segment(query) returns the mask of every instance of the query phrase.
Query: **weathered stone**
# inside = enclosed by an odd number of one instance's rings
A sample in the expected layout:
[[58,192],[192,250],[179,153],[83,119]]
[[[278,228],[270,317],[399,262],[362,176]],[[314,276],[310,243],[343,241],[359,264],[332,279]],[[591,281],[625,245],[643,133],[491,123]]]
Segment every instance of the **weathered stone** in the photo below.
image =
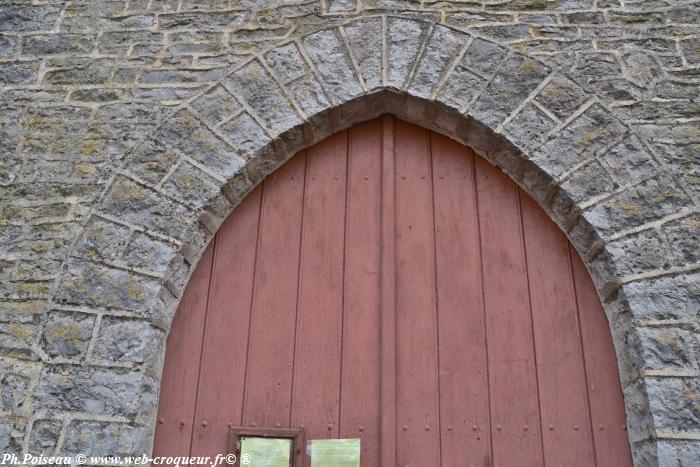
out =
[[563,120],[570,116],[576,108],[578,108],[584,101],[586,97],[586,93],[571,80],[563,76],[557,75],[538,93],[536,100],[559,118]]
[[630,303],[631,308],[635,317],[641,319],[671,319],[696,318],[700,317],[700,303],[697,299],[700,295],[700,274],[687,274],[633,282],[622,286],[622,292]]
[[158,134],[170,145],[176,147],[184,153],[206,166],[214,170],[223,176],[230,176],[243,165],[243,159],[218,136],[207,127],[196,117],[186,110],[182,110],[173,116],[158,130]]
[[101,456],[141,456],[146,451],[150,437],[147,430],[143,427],[123,423],[111,422],[98,422],[75,420],[68,427],[63,449],[66,455],[75,455],[79,454]]
[[156,298],[160,286],[160,281],[134,274],[124,270],[103,266],[89,262],[77,261],[70,261],[56,296],[56,301],[60,303],[103,307],[120,309],[139,312],[144,312]]
[[232,11],[228,12],[189,12],[166,14],[159,15],[159,26],[164,29],[222,29],[239,26],[244,21],[244,14],[240,11]]
[[547,135],[555,126],[554,121],[537,107],[529,103],[505,127],[504,132],[508,135],[510,140],[520,147],[526,149],[537,145],[546,139]]
[[333,29],[312,34],[304,38],[304,46],[310,57],[330,91],[341,102],[363,93],[362,88],[358,80],[347,51],[341,41],[337,30]]
[[652,230],[647,230],[639,233],[621,238],[606,245],[605,250],[610,256],[616,267],[617,274],[621,277],[651,270],[669,267],[668,251],[666,246],[656,232]]
[[157,330],[145,321],[134,320],[111,317],[104,317],[101,323],[94,355],[101,359],[110,361],[119,362],[144,363],[147,359],[154,358],[155,352],[159,349],[162,338],[162,331]]
[[676,441],[670,440],[663,440],[658,443],[658,457],[659,467],[692,467],[700,457],[700,442],[696,441],[680,440]]
[[443,88],[441,95],[442,99],[447,103],[457,108],[461,108],[470,102],[474,96],[478,95],[481,90],[486,84],[486,80],[472,73],[465,67],[460,64],[454,71],[448,79]]
[[8,62],[0,62],[0,84],[29,84],[33,82],[37,79],[39,65],[39,61],[12,61]]
[[593,161],[572,172],[568,179],[563,182],[561,186],[569,195],[575,201],[580,201],[612,191],[616,186],[614,182],[603,167],[598,161]]
[[387,59],[388,69],[388,84],[398,89],[402,89],[407,81],[415,60],[420,50],[420,46],[426,31],[426,25],[415,21],[391,18],[388,22],[387,40],[388,55]]
[[95,60],[87,58],[71,58],[67,59],[58,59],[48,64],[54,69],[48,70],[44,76],[44,82],[51,84],[101,84],[107,81],[111,72],[113,63],[110,60],[100,59]]
[[279,132],[284,131],[300,123],[300,118],[293,109],[287,98],[283,94],[270,74],[256,60],[234,73],[231,77],[233,86],[239,93],[267,124],[272,131]]
[[126,245],[129,235],[129,229],[120,225],[93,218],[84,230],[83,236],[77,246],[77,253],[91,259],[101,258],[108,259],[116,259]]
[[668,243],[671,257],[675,265],[684,266],[698,264],[700,261],[700,215],[695,214],[669,223],[665,224],[663,230],[667,243]]
[[0,376],[0,381],[2,384],[2,389],[0,393],[0,402],[3,411],[16,411],[26,400],[30,382],[28,377],[21,375],[9,373],[6,373]]
[[85,370],[78,366],[50,365],[44,372],[34,394],[35,400],[42,406],[49,409],[79,411],[99,415],[120,415],[132,417],[153,403],[157,389],[152,378],[138,371],[101,368],[92,368]]
[[6,3],[0,6],[0,31],[11,31],[15,32],[28,31],[38,31],[50,28],[58,16],[60,9],[57,5],[30,5],[19,3]]
[[284,83],[289,82],[303,75],[309,70],[297,47],[293,42],[273,49],[266,53],[264,57],[266,61],[277,74]]
[[350,49],[357,63],[360,72],[368,88],[372,89],[382,84],[382,26],[380,18],[369,18],[364,21],[358,21],[346,26],[345,30]]
[[221,85],[218,85],[210,91],[196,99],[190,104],[193,109],[208,122],[215,125],[226,119],[240,109],[240,106],[234,97]]
[[323,88],[319,82],[315,79],[314,75],[308,75],[288,84],[287,89],[293,99],[298,103],[301,108],[307,115],[312,116],[328,107],[329,101]]
[[242,113],[232,119],[221,127],[220,130],[231,144],[240,150],[242,154],[249,154],[261,148],[267,143],[269,139],[264,130],[260,126],[256,120],[246,113]]
[[167,148],[163,141],[158,141],[151,139],[147,139],[139,148],[131,152],[127,160],[127,165],[132,172],[145,181],[156,184],[168,173],[178,160],[172,149]]
[[52,311],[49,315],[43,335],[42,346],[48,355],[55,357],[80,357],[84,355],[92,335],[92,331],[95,321],[95,316],[89,314],[74,312]]
[[682,329],[661,327],[663,328],[641,328],[636,332],[640,339],[639,347],[646,369],[651,370],[660,370],[691,371],[699,369],[698,355],[700,355],[700,341],[696,333]]
[[691,430],[700,425],[700,378],[646,378],[646,386],[653,418],[657,429]]
[[28,452],[35,456],[50,456],[54,454],[56,445],[59,437],[63,422],[59,420],[37,420],[33,424],[28,446]]
[[48,35],[35,35],[27,36],[23,39],[22,46],[22,51],[24,55],[52,55],[69,53],[78,55],[83,54],[87,54],[94,48],[94,37],[90,36],[75,34],[52,34]]
[[459,34],[445,27],[435,26],[418,65],[409,88],[412,92],[421,97],[427,98],[431,97],[435,89],[445,75],[448,67],[457,56],[459,52],[467,43],[469,36],[465,34]]

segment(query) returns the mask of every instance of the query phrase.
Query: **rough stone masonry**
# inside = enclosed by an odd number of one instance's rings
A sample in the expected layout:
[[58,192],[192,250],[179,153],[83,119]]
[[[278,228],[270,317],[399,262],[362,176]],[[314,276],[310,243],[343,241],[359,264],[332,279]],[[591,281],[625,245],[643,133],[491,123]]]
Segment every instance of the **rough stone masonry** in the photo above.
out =
[[139,455],[150,450],[166,333],[188,276],[214,231],[248,191],[294,152],[354,123],[388,112],[445,134],[469,146],[502,169],[533,196],[566,233],[588,265],[605,306],[615,342],[625,396],[629,434],[636,466],[697,466],[700,458],[700,279],[698,255],[700,172],[700,2],[683,0],[196,0],[0,0],[0,453]]

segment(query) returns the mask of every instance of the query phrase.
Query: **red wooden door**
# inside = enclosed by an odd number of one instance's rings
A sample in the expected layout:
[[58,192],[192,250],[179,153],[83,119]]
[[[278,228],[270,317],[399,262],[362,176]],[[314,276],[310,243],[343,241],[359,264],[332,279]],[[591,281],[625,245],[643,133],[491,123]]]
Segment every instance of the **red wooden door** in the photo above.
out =
[[254,190],[227,220],[203,256],[187,288],[168,339],[153,455],[213,455],[226,452],[229,426],[274,427],[305,427],[306,438],[361,438],[363,467],[424,466],[630,466],[631,462],[620,383],[608,323],[586,269],[561,232],[526,194],[494,167],[450,139],[387,116],[344,131],[295,156]]

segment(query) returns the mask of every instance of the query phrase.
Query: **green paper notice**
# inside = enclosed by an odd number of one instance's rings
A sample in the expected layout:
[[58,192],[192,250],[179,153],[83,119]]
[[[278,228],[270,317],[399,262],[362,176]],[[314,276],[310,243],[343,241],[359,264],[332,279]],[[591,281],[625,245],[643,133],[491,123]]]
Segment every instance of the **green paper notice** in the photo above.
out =
[[242,459],[247,455],[250,462],[248,467],[289,467],[291,463],[291,452],[292,440],[283,438],[245,437],[241,439],[241,445],[240,454]]
[[327,440],[311,440],[310,445],[311,467],[360,467],[360,439],[331,439]]

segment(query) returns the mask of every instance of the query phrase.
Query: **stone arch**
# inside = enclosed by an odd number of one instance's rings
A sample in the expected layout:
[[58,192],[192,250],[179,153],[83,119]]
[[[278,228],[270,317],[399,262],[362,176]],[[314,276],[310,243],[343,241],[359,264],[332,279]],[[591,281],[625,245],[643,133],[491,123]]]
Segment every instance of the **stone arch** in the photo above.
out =
[[[656,312],[691,299],[697,291],[690,276],[694,270],[680,252],[667,254],[678,261],[660,268],[657,263],[669,261],[654,250],[659,228],[692,222],[693,200],[658,162],[638,180],[632,175],[639,158],[654,160],[642,138],[572,77],[538,59],[466,32],[406,15],[376,14],[355,20],[331,19],[319,29],[299,33],[234,66],[220,82],[173,111],[137,148],[130,152],[108,183],[86,222],[52,297],[57,310],[49,313],[43,326],[55,322],[86,323],[95,331],[88,348],[74,348],[43,333],[32,350],[45,364],[42,376],[36,378],[30,432],[47,427],[54,414],[69,413],[62,451],[70,453],[89,447],[75,440],[82,434],[120,428],[122,435],[105,437],[114,443],[114,453],[138,453],[148,448],[154,423],[163,341],[188,277],[210,238],[247,192],[297,151],[358,122],[387,113],[442,133],[470,147],[501,169],[533,196],[568,236],[587,263],[605,305],[617,351],[626,402],[632,447],[637,465],[658,465],[659,440],[692,439],[694,408],[683,407],[691,420],[667,420],[666,403],[698,383],[696,373],[669,374],[653,348],[656,330],[639,322],[656,319]],[[646,299],[649,288],[659,291],[651,307]],[[668,376],[678,376],[668,388],[658,382]],[[119,348],[124,339],[135,339],[139,344]],[[613,181],[603,167],[622,174]],[[692,348],[690,333],[679,345]],[[671,432],[669,423],[680,426],[681,435]],[[611,153],[620,155],[614,163],[604,160]],[[640,259],[633,249],[642,249],[646,256]]]

